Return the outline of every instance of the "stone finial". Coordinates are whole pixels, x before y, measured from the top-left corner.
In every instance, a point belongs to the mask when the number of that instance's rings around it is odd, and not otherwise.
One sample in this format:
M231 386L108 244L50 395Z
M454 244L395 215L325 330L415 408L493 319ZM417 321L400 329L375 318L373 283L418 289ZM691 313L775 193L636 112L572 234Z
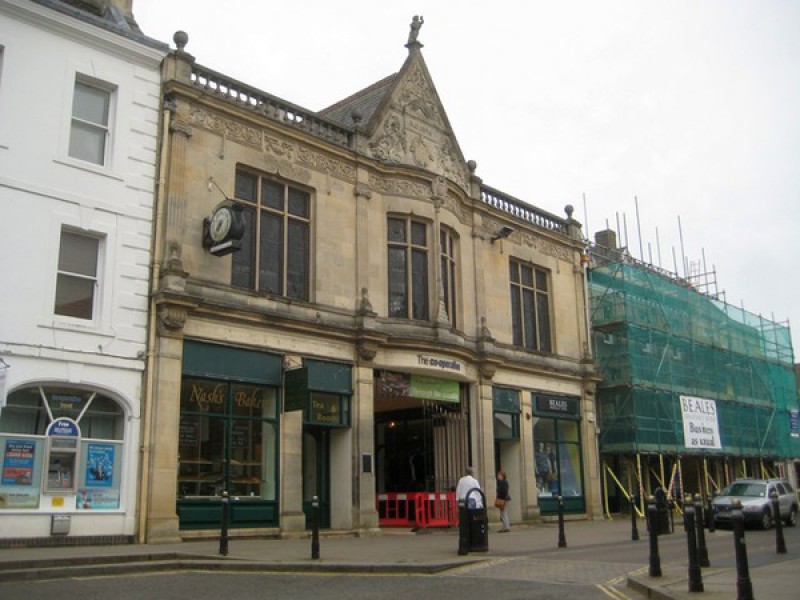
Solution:
M176 46L179 51L183 51L186 46L188 42L189 38L187 33L181 30L175 32L173 36L173 40Z
M363 118L363 113L358 109L354 109L351 113L351 118L354 124L358 125L362 122Z
M472 160L468 160L467 162L467 166L471 174L474 174L477 168L477 164L476 161Z
M574 211L574 207L569 204L565 206L564 210L566 214L568 219L571 219Z

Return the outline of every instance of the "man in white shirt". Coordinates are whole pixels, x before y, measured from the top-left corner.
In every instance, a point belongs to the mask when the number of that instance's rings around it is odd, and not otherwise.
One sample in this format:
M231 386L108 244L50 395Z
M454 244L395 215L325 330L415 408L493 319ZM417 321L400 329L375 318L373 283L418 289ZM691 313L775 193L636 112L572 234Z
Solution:
M456 490L456 499L458 505L464 505L467 500L467 495L470 490L474 488L481 489L480 484L474 476L475 472L474 467L467 467L465 475L458 482ZM482 494L476 492L469 495L469 504L468 508L483 508Z

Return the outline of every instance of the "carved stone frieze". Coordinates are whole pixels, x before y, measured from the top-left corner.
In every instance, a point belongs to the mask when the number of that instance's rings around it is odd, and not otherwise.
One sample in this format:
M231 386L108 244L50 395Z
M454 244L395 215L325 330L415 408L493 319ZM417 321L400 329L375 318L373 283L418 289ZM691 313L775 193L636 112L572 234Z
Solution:
M473 220L471 212L465 209L465 208L459 200L452 195L448 194L442 198L442 206L444 207L456 216L462 224L468 225L472 225Z
M291 161L294 160L296 152L293 144L265 134L263 138L265 152L266 150L276 156L284 158Z
M423 184L404 179L394 178L384 178L371 174L369 180L369 184L371 188L384 194L388 194L425 199L430 198L430 188Z
M337 178L352 182L356 180L356 169L353 165L333 159L322 154L302 147L298 147L297 156L297 161L302 164L317 171L328 174Z
M553 257L557 259L569 262L573 262L574 256L574 252L572 249L558 245L533 234L526 232L522 232L518 235L522 244L536 249L543 254Z
M260 131L256 128L245 126L240 123L205 110L201 107L193 106L190 110L190 121L196 125L223 135L226 139L238 142L256 148L261 149L262 145L262 136Z

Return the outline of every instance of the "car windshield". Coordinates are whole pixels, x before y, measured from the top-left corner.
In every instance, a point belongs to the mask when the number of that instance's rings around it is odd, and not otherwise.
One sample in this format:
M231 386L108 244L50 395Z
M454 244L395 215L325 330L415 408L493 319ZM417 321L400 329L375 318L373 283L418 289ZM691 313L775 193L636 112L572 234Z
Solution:
M723 495L729 496L750 497L765 497L766 484L762 483L738 482L739 483L734 483L724 490Z

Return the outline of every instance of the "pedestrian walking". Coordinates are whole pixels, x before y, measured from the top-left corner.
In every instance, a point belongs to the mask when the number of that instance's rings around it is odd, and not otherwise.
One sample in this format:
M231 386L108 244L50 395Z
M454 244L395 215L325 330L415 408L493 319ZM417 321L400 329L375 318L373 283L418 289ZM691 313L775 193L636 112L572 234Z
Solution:
M497 472L496 479L496 492L495 507L500 510L500 518L502 525L501 532L510 532L510 523L508 511L511 498L509 494L509 485L505 471L501 469Z

